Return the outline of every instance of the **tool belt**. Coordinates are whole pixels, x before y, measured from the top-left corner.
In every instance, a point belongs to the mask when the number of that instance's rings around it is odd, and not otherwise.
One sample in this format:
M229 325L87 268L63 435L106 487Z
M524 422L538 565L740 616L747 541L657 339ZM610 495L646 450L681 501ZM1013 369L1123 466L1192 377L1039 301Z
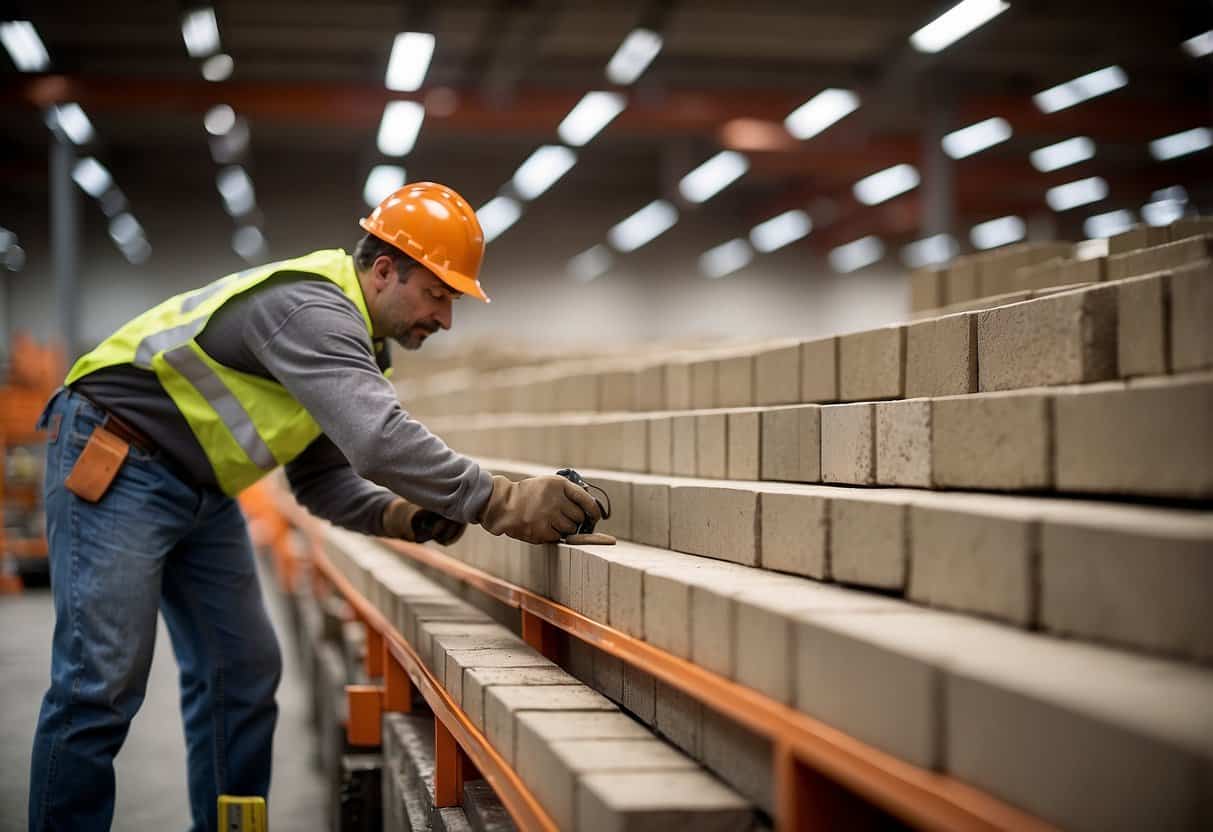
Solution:
M73 394L79 395L104 414L103 422L94 428L87 440L85 447L64 482L65 487L75 495L90 503L98 502L105 494L125 462L131 445L149 453L156 452L157 446L146 435L131 426L85 395L73 390Z

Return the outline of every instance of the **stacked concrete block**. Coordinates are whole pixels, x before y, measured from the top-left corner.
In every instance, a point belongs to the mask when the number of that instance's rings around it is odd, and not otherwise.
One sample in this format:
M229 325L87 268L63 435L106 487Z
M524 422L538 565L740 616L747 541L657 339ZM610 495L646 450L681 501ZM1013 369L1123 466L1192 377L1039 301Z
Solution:
M656 681L653 676L629 663L623 663L623 681L622 698L619 704L632 715L648 726L654 726L656 717Z
M1125 378L1136 376L1165 374L1169 368L1170 332L1169 306L1170 302L1169 273L1158 274L1126 279L1117 284L1117 361L1118 375Z
M1107 242L1109 255L1117 255L1134 252L1139 250L1164 244L1170 240L1170 234L1166 228L1141 224L1121 233L1108 238Z
M716 773L747 799L769 814L775 815L775 788L774 753L771 741L750 731L729 718L719 715L709 708L704 708L702 720L702 763Z
M621 428L622 455L618 466L626 471L639 472L647 471L649 467L648 450L648 419L644 417L635 417L621 421Z
M932 405L930 399L908 399L900 401L875 403L876 441L876 481L882 485L914 486L928 488L933 485L931 443Z
M1064 242L1037 242L1018 244L999 249L983 256L981 266L981 293L986 296L993 296L1029 288L1018 284L1017 275L1022 267L1035 265L1071 255L1072 245Z
M823 580L830 576L829 543L829 500L824 496L802 493L777 491L774 486L766 486L760 494L761 534L761 558L764 569L783 571Z
M654 726L657 732L691 757L698 759L702 757L702 706L698 701L677 688L657 680L655 687L655 719Z
M715 407L718 395L717 386L717 380L718 360L713 357L705 357L691 362L689 366L691 388L690 407L694 409L710 409Z
M742 408L727 412L726 417L727 445L727 466L725 476L733 480L758 480L762 474L762 432L763 408Z
M1213 265L1208 260L1174 269L1171 275L1169 317L1171 343L1170 368L1177 373L1213 367L1213 317Z
M696 412L687 412L671 417L671 471L674 475L691 477L696 475L696 438L697 416Z
M759 351L754 357L754 405L767 405L792 404L802 401L800 388L801 380L801 355L802 349L799 343L793 342Z
M634 409L639 412L649 412L662 410L667 408L666 388L666 371L663 365L655 364L632 372L633 386L633 392L632 397Z
M755 490L710 485L678 484L670 487L670 547L678 551L756 566L759 561L757 530L758 506L758 494Z
M1060 391L1056 399L1056 453L1057 487L1063 491L1202 499L1213 496L1213 433L1208 429L1209 414L1213 412L1213 375L1202 373L1158 379L1147 379L1127 385L1113 384Z
M896 326L844 335L838 341L839 394L842 401L860 401L899 398L904 394L905 367L905 326Z
M942 487L1008 490L1038 490L1051 488L1053 481L1053 441L1052 392L1040 390L1029 390L944 397L932 401L932 474L935 484Z
M662 548L669 548L669 510L670 506L668 481L657 477L635 477L632 484L633 506L632 528L634 538L637 542Z
M910 307L913 312L936 309L943 307L948 304L946 278L947 272L946 268L928 266L912 270L909 275L910 285Z
M557 411L566 412L581 411L592 412L600 410L600 404L597 374L590 372L582 372L568 374L556 382L555 405Z
M859 485L870 485L876 482L875 407L871 402L822 406L821 411L821 478L823 482Z
M983 391L1005 390L1047 385L1092 382L1115 377L1117 352L1116 339L1117 289L1111 285L1063 293L977 313L979 388Z
M647 421L647 444L648 470L656 474L673 474L673 416L667 415L657 415L650 417Z
M817 404L769 408L762 412L760 433L761 449L760 475L762 479L796 482L816 482L821 480L821 457L822 449L821 422L822 407Z
M685 360L673 360L663 365L663 383L665 398L663 409L673 411L686 410L692 408L692 381L691 364Z
M978 354L977 321L975 313L960 313L913 323L906 328L906 383L905 396L910 397L959 395L978 391Z
M1040 290L1063 286L1102 282L1106 277L1106 257L1095 257L1086 259L1057 258L1036 264L1020 267L1015 273L1014 282L1014 290Z
M634 396L635 386L632 371L627 369L615 369L599 372L598 377L598 397L600 409L604 412L632 411L635 403ZM499 412L494 410L489 410L485 412Z
M751 352L739 354L719 359L716 365L716 395L711 406L719 408L731 408L751 406L755 404L755 358Z
M983 296L980 278L980 258L974 255L966 255L957 258L950 263L946 275L946 296L949 305L977 299Z
M689 583L690 658L695 664L727 678L736 678L736 664L740 650L746 649L746 645L738 643L736 598L770 587L777 591L787 588L789 577L761 570L723 565L719 569L698 571Z
M708 829L721 832L745 832L753 827L753 811L741 797L702 771L672 771L655 778L651 773L616 772L598 772L585 775L579 791L578 817L588 819L581 828L586 832L620 832L624 830L667 828L674 817L686 829Z
M839 376L838 337L828 337L804 342L800 349L800 401L809 403L820 402L834 402L839 400Z
M1168 228L1168 239L1173 242L1196 236L1213 234L1213 217L1205 216L1197 216L1193 217L1185 217L1172 223Z
M736 578L741 574L749 574L736 565L683 555L676 555L664 563L644 566L643 583L644 633L647 641L681 658L691 658L693 629L692 596L693 587L712 584L720 575Z
M512 766L515 762L516 745L515 741L517 720L520 714L531 711L566 712L617 712L617 708L603 696L583 686L497 685L485 689L484 732L490 743Z
M1115 280L1179 268L1210 259L1213 255L1213 235L1201 235L1108 257L1108 280Z
M449 673L446 678L445 687L478 730L484 730L485 690L498 685L523 686L580 686L578 680L561 668L553 666L525 667L472 667L461 668L461 673Z
M705 412L695 415L694 434L695 462L693 474L702 478L723 479L727 474L728 443L727 426L727 414L722 411Z
M854 494L840 489L829 501L829 568L831 578L842 583L900 592L906 587L910 562L909 499L904 491L862 491Z

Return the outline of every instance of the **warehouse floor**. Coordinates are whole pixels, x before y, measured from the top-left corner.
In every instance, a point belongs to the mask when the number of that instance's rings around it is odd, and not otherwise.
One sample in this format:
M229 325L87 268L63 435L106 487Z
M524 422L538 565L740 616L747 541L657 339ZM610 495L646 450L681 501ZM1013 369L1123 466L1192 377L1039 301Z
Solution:
M113 830L189 829L185 777L185 749L179 712L176 666L165 627L159 629L147 698L116 761L118 795ZM28 795L29 756L38 710L49 676L49 653L54 620L49 591L42 589L0 599L0 670L3 674L3 701L0 710L0 813L0 832L25 830ZM270 825L276 832L322 829L326 813L325 785L310 765L314 741L307 724L307 699L293 650L284 642L285 675L278 697L281 712L276 734ZM281 614L269 596L270 611L281 641L286 637Z

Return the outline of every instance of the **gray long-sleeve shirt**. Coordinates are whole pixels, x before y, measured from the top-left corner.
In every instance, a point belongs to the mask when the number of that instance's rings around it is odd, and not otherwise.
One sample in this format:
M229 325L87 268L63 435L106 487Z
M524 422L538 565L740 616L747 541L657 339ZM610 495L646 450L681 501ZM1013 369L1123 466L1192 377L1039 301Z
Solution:
M455 452L403 409L392 386L382 374L390 362L385 342L370 339L361 313L334 283L313 274L285 271L222 306L198 337L198 343L214 361L239 371L277 380L309 411L324 433L285 468L295 498L310 511L346 528L382 535L382 512L395 493L459 522L475 522L492 490L491 475L470 459ZM201 486L218 488L213 470L188 425L153 373L127 365L102 369L72 385L147 435Z

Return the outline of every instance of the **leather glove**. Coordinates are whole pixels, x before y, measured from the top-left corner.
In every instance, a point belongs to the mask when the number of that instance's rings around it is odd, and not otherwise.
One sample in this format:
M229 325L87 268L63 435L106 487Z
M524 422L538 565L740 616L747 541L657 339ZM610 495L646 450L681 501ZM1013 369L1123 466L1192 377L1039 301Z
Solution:
M482 513L480 523L489 532L496 535L505 534L513 538L536 544L557 542L564 536L575 533L579 525L588 517L596 522L601 519L601 512L596 502L588 492L563 477L551 475L528 478L515 483L502 476L494 476L492 493Z
M466 524L451 520L435 512L417 506L400 497L390 502L383 512L383 525L386 536L400 538L411 542L424 543L433 540L443 545L449 545L457 541L466 529Z

